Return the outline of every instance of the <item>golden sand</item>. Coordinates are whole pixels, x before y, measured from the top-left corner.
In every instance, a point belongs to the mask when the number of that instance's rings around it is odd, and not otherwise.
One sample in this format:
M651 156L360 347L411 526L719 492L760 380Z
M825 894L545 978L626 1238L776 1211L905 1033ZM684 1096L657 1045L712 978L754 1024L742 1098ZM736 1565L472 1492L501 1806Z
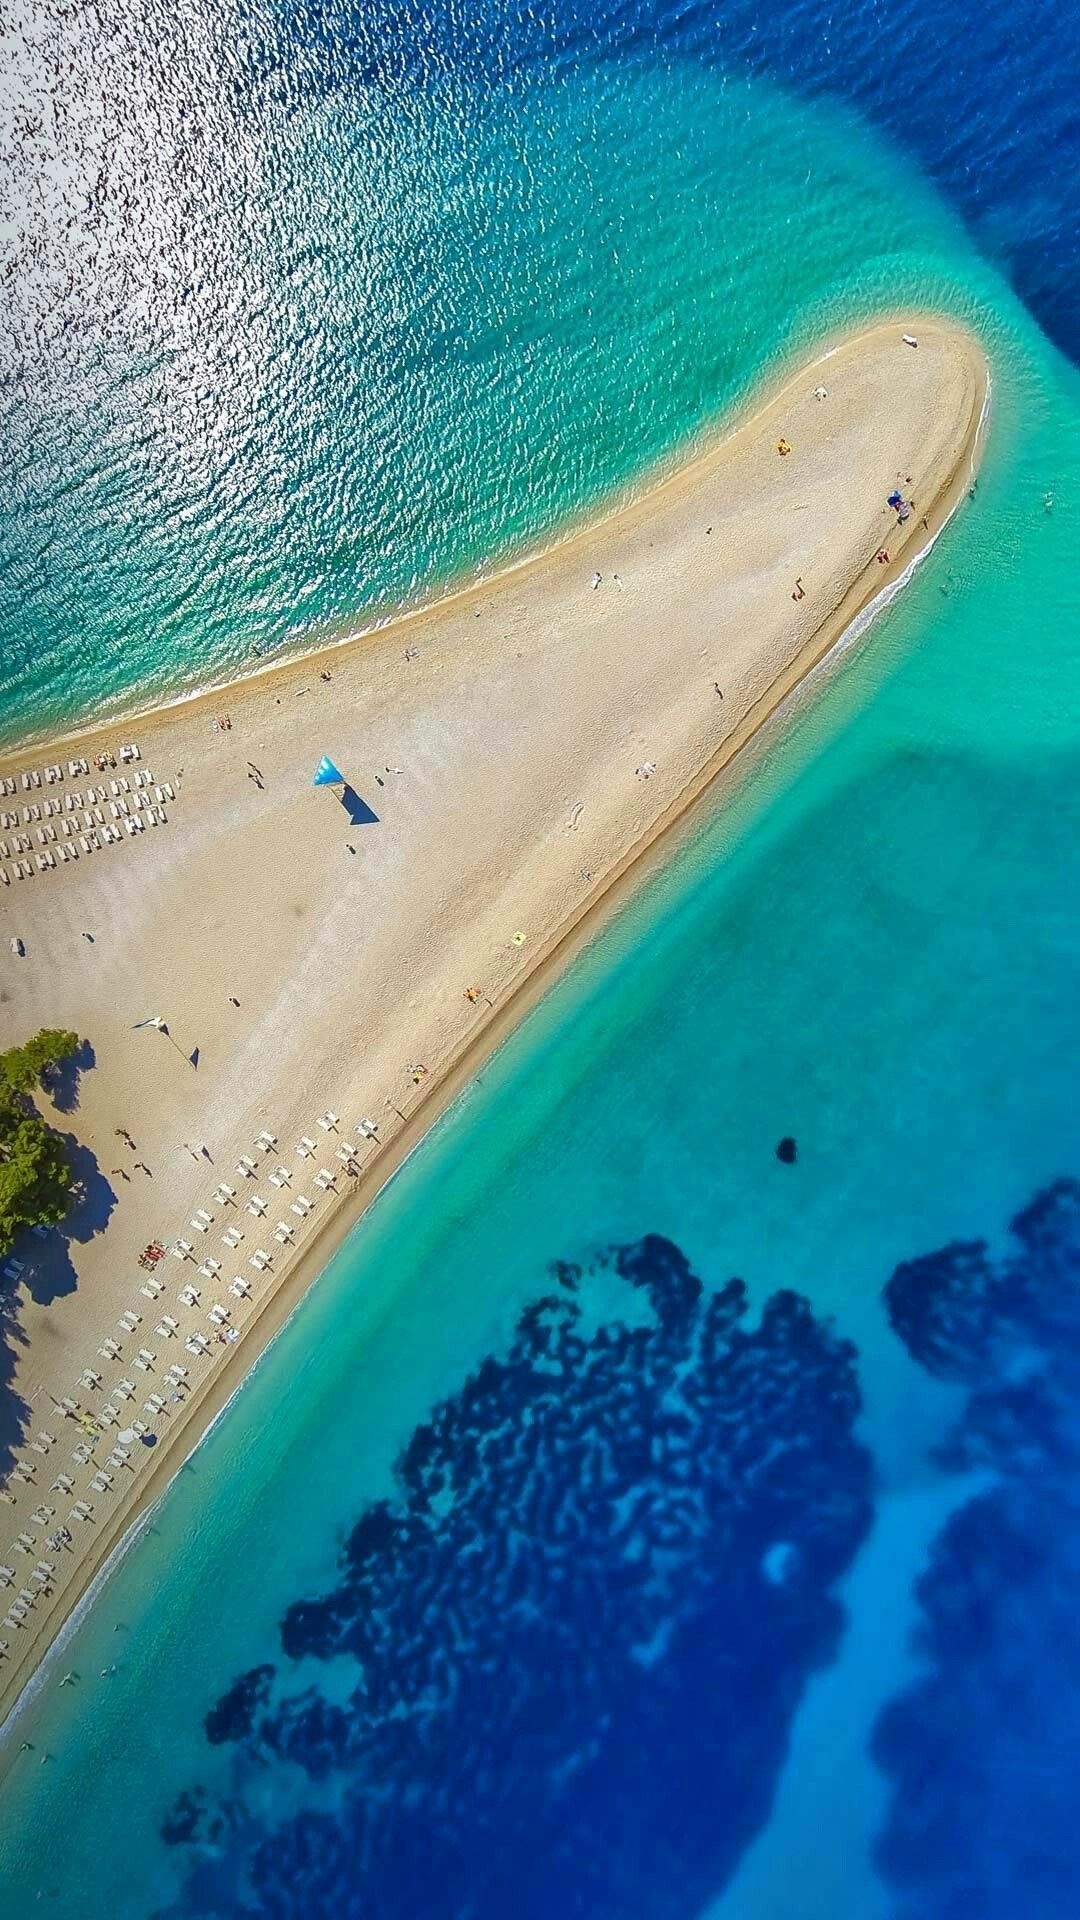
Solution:
M109 1188L105 1228L84 1240L22 1245L14 1389L29 1407L18 1457L36 1468L31 1482L9 1480L0 1519L0 1561L16 1571L0 1611L44 1558L57 1572L20 1627L1 1627L0 1714L6 1713L79 1596L143 1503L161 1486L346 1229L440 1109L663 837L965 495L977 457L988 375L980 345L956 325L920 316L874 326L799 368L751 415L639 497L535 557L359 641L102 731L8 755L0 772L62 761L66 779L31 798L65 794L68 758L137 740L143 768L174 787L164 823L2 890L0 1046L48 1025L75 1027L95 1049L75 1110L54 1119L93 1155ZM159 1436L96 1493L88 1483L114 1449L117 1425L101 1433L85 1466L71 1457L87 1432L55 1407L67 1395L92 1417L111 1404ZM149 1241L183 1238L221 1267L210 1277L168 1255L158 1264L163 1296L149 1301L137 1256ZM322 753L334 759L373 818L351 822L337 793L311 786ZM894 484L918 504L904 528L884 503ZM207 1311L220 1301L241 1337L223 1342ZM161 1382L174 1361L189 1369L179 1402ZM344 1139L358 1147L359 1181L336 1154ZM45 1544L60 1524L72 1531L70 1552ZM211 1341L205 1358L184 1346L196 1329ZM69 1517L77 1498L94 1505L90 1523ZM57 1442L45 1455L29 1447L42 1428ZM251 1284L251 1300L229 1293L234 1275ZM50 1492L59 1472L73 1476L74 1492ZM254 1193L268 1202L262 1220L245 1211ZM205 1235L190 1224L200 1207L213 1216ZM35 1540L29 1555L12 1551L22 1529ZM221 1181L236 1189L236 1204L214 1200ZM142 1315L133 1335L118 1325L126 1310ZM243 1153L257 1162L254 1180L236 1171ZM296 1238L280 1245L271 1230L284 1220ZM200 1289L197 1307L179 1304L186 1284ZM253 1144L264 1129L277 1139L267 1155ZM273 1256L263 1275L250 1262L258 1249ZM166 1396L164 1414L144 1409L153 1392ZM84 1368L101 1374L101 1387L79 1385ZM134 1024L159 1014L169 1034ZM324 1168L336 1181L324 1194L313 1179ZM179 1332L157 1334L167 1312Z

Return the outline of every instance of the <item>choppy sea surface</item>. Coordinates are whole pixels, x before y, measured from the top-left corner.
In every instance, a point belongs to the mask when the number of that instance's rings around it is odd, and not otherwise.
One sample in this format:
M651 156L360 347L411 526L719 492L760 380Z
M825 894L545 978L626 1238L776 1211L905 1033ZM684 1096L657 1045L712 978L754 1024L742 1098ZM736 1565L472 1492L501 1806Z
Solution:
M625 7L595 10L189 9L181 16L26 15L7 72L46 44L83 90L27 139L51 144L6 296L0 642L9 730L76 716L97 700L191 683L490 560L669 454L801 342L900 301L943 306L980 330L994 369L991 439L977 491L872 636L783 716L758 767L552 992L414 1156L329 1267L84 1618L28 1719L0 1824L0 1910L67 1916L591 1920L1061 1920L1080 1904L1073 1784L1080 1738L1080 1185L1075 1045L1080 943L1080 382L1077 378L1075 24L950 2L928 17L873 8ZM102 177L77 171L73 124L112 135Z

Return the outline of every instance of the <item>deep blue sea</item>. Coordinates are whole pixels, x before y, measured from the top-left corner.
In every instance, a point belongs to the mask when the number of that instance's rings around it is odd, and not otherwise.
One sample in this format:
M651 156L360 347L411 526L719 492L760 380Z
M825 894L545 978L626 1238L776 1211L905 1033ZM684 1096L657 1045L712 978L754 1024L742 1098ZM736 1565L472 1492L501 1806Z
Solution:
M544 531L676 450L800 343L901 300L945 307L979 329L994 375L989 447L976 493L870 639L794 703L744 788L703 813L690 840L530 1017L426 1141L343 1247L88 1610L62 1655L81 1682L61 1691L54 1668L24 1721L0 1821L0 1913L168 1920L1066 1920L1080 1911L1080 1843L1072 1803L1080 1751L1080 1124L1076 1056L1080 937L1080 15L1044 6L729 6L191 6L25 13L7 47L9 191L0 346L0 727L12 733L241 669L249 657L363 621Z

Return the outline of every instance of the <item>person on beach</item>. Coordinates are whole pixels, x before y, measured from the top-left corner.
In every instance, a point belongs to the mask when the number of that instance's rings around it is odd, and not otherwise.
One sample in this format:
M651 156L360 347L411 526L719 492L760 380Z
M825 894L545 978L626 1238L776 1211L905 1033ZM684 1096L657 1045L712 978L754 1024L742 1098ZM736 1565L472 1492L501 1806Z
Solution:
M884 565L889 563L890 557L886 549L880 549L876 556L878 563Z
M782 457L786 457L792 450L791 445L783 438L776 443L776 451Z

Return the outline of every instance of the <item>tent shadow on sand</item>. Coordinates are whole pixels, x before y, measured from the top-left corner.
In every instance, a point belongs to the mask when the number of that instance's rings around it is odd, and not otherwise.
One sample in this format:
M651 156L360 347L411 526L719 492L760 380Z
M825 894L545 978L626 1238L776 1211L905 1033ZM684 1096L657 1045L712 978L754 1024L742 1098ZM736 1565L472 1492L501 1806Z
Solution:
M379 817L370 806L351 786L346 783L341 796L350 824L354 826L378 824Z
M324 755L317 766L312 784L317 787L341 787L341 801L351 825L357 826L378 823L378 816L370 806L346 780L334 762Z

